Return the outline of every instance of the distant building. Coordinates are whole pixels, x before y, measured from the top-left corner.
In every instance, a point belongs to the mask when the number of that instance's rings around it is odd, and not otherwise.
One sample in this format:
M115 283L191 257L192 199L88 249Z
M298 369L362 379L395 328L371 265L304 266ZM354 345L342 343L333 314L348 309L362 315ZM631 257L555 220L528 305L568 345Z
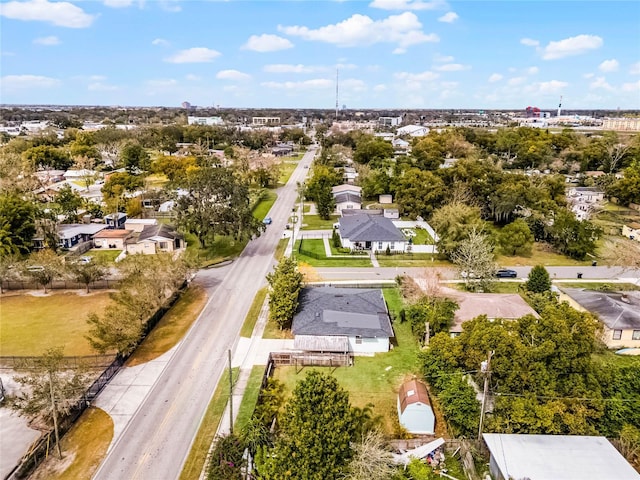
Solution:
M397 116L399 117L380 117L378 118L378 122L379 126L386 127L394 127L400 125L402 122L402 116Z
M259 126L269 126L280 125L280 117L252 117L252 125Z
M204 117L188 116L188 125L201 125L208 126L223 125L224 123L223 119L220 116Z
M640 118L626 118L604 118L602 128L606 130L629 131L640 131Z
M424 126L416 125L407 125L397 129L397 135L401 136L408 135L414 137L421 137L427 135L429 132L429 128Z

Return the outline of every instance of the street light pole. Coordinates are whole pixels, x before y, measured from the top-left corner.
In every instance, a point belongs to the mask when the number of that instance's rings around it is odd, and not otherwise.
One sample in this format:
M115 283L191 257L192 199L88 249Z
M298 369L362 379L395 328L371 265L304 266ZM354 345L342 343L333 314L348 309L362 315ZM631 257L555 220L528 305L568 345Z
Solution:
M488 357L486 361L481 362L481 371L484 375L484 382L483 395L481 407L478 436L479 443L482 439L482 435L483 425L485 410L486 400L488 393L489 378L491 373L490 366L491 359L494 351L488 352Z

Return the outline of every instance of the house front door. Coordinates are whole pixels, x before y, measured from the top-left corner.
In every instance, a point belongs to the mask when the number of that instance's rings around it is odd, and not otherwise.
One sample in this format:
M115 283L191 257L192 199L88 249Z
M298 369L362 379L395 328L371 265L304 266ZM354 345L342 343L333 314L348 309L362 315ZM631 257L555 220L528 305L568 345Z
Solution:
M368 241L366 241L365 244L365 249L370 250L371 248L371 246L372 242Z

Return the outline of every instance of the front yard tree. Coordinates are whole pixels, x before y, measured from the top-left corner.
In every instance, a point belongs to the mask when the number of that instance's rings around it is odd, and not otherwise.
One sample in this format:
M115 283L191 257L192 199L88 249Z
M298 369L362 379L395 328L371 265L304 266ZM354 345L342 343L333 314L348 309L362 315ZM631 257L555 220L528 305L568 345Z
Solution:
M38 209L32 201L23 199L19 194L4 193L0 195L0 254L15 253L27 253L31 248L33 238L36 232L36 220L38 217Z
M64 268L61 258L48 248L31 254L26 264L26 274L32 278L37 283L43 287L45 293L47 293L47 286L55 279L62 275Z
M451 257L452 262L458 267L461 276L464 278L467 289L474 290L480 289L487 290L491 286L496 269L496 265L493 252L493 247L489 242L486 234L474 229L469 233L467 238L461 241Z
M338 185L340 181L335 171L325 166L318 165L314 169L313 175L307 184L305 193L309 199L315 201L317 207L318 215L325 220L329 219L335 208L335 200L332 193L332 187Z
M298 382L281 418L281 430L275 446L268 456L258 457L258 473L264 480L279 480L285 478L304 480L334 480L343 477L352 456L351 444L355 439L355 426L347 392L340 386L334 377L317 371L311 371L302 381Z
M297 269L295 261L290 258L284 258L278 265L274 272L267 275L267 280L270 286L269 295L269 316L281 329L290 327L294 315L298 306L298 297L302 286L303 276Z
M525 220L519 218L502 228L497 236L497 242L502 252L507 255L530 255L534 240L533 235Z
M57 193L55 200L59 207L61 213L66 216L65 221L67 223L76 223L78 219L78 211L84 203L82 197L76 193L70 185L66 184Z
M16 381L25 386L24 392L11 399L11 407L20 413L32 419L41 418L47 425L52 425L54 429L58 456L62 458L59 434L59 417L69 413L82 397L86 384L86 377L81 371L69 371L63 367L63 347L55 347L48 350L40 357L35 360L33 366L26 374L15 377Z
M436 232L439 237L437 244L438 251L443 255L450 258L461 242L469 238L470 232L474 230L481 231L483 224L479 208L470 206L463 203L450 203L434 211L432 218L431 223Z
M545 267L542 265L535 265L529 273L528 280L526 283L526 287L528 291L536 293L541 293L549 291L551 287L551 282L549 274Z
M129 355L137 346L144 332L144 323L136 313L123 305L116 303L106 307L101 316L94 312L88 315L87 322L90 326L89 335L86 337L92 347L98 352L102 354L114 351L123 356Z

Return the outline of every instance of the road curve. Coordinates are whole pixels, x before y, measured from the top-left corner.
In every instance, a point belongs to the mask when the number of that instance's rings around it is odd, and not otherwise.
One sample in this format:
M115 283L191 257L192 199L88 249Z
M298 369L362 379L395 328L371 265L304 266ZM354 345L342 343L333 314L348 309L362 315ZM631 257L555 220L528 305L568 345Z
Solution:
M151 390L103 461L93 478L99 480L116 480L129 479L161 480L178 478L205 411L226 365L227 350L235 347L241 326L257 291L265 282L265 276L274 263L273 255L297 197L296 183L303 182L316 150L309 150L297 166L286 185L278 190L278 197L270 212L273 222L261 236L249 243L239 258L221 272L200 271L197 278L207 289L210 299L199 318L187 334Z

